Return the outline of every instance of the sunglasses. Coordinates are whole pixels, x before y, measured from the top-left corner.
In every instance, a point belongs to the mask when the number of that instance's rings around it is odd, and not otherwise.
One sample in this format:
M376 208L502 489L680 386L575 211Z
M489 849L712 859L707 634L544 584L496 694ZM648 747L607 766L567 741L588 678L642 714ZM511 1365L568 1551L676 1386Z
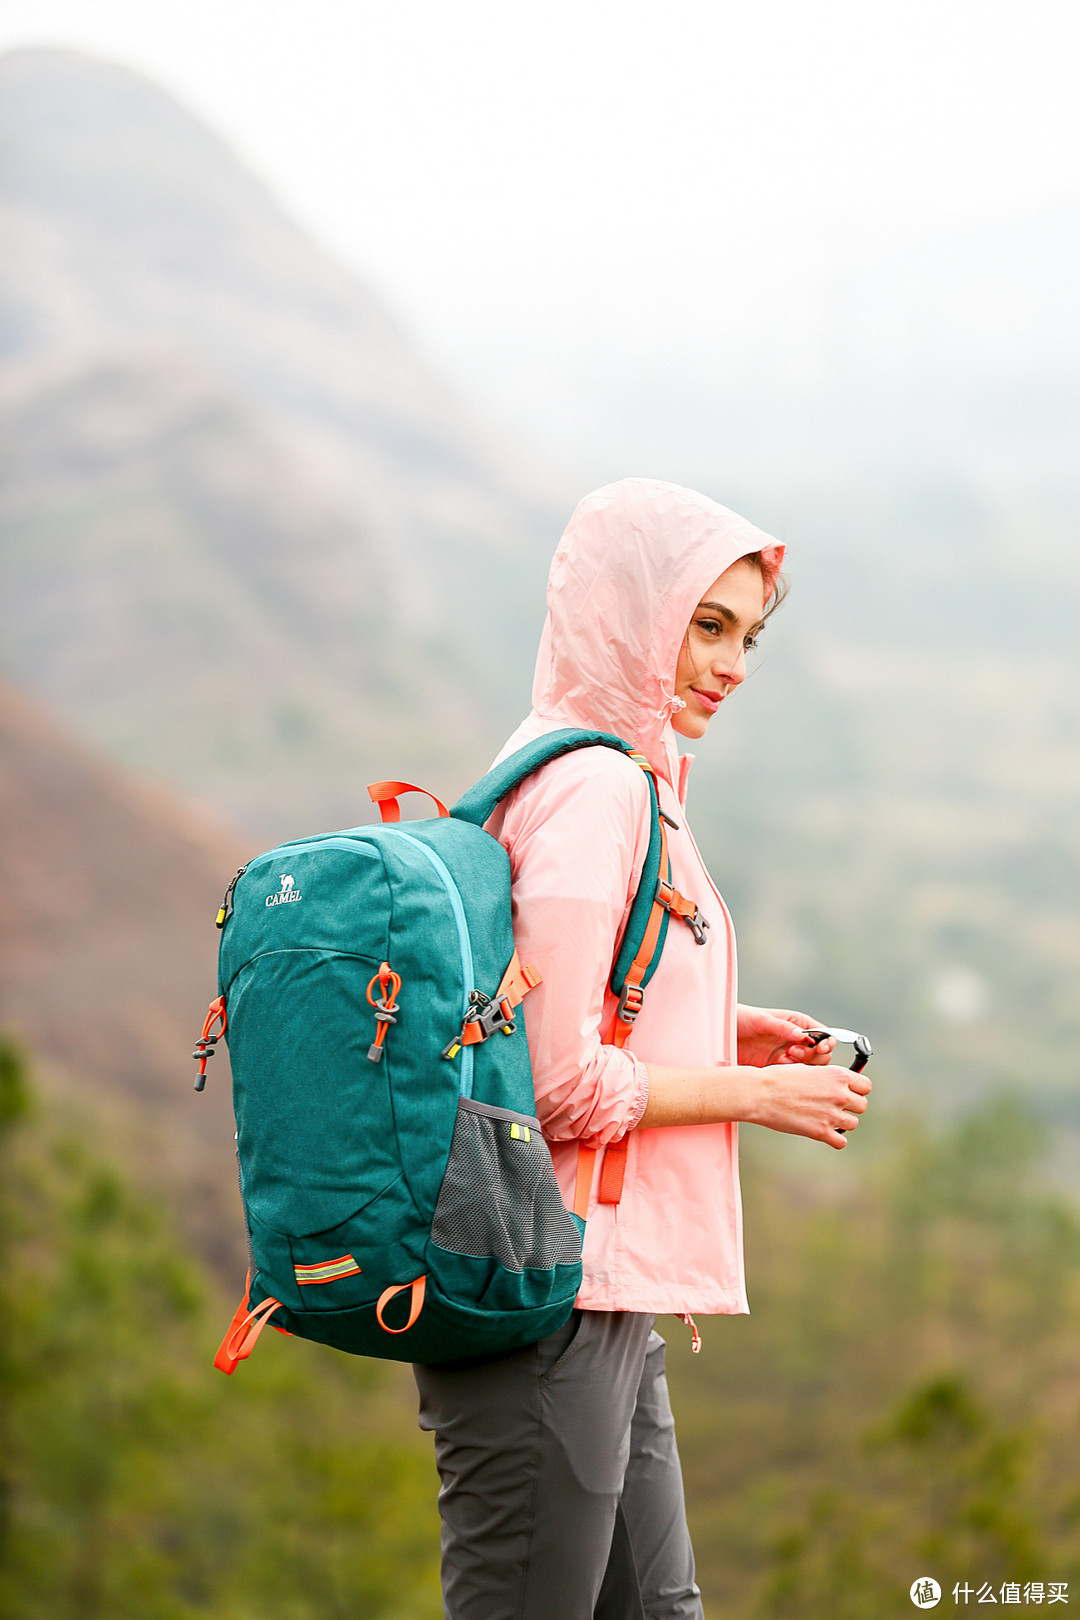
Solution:
M855 1050L855 1061L849 1066L853 1072L861 1072L866 1066L873 1053L873 1049L870 1040L865 1036L850 1030L824 1027L805 1031L805 1037L818 1046L822 1041L831 1038L842 1044L851 1044Z

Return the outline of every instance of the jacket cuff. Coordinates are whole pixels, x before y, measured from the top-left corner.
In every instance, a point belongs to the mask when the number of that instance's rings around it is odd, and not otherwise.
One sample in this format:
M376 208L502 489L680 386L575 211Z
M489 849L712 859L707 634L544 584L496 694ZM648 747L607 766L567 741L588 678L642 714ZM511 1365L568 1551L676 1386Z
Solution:
M644 1063L635 1058L636 1084L634 1098L622 1129L613 1140L619 1140L637 1127L647 1106L649 1095L649 1081L647 1069Z

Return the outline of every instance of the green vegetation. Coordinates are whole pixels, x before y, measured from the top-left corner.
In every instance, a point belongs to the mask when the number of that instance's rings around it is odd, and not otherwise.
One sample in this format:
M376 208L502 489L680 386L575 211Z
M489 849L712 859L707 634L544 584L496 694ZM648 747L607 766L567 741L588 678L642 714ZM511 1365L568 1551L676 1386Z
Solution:
M1080 1223L1036 1185L1043 1147L1021 1104L999 1098L936 1135L895 1117L863 1128L821 1194L780 1168L770 1140L747 1133L747 1227L753 1315L706 1321L703 1353L691 1358L682 1325L667 1323L673 1389L707 1614L731 1620L885 1620L911 1612L906 1590L916 1576L934 1574L950 1595L954 1582L1080 1580L1080 1495L1074 1462L1080 1448ZM255 1356L226 1381L209 1364L232 1307L171 1235L166 1218L30 1092L24 1062L10 1042L0 1045L0 1616L26 1620L430 1620L439 1614L435 1481L428 1443L417 1434L408 1374L265 1333Z
M428 1448L391 1394L394 1371L266 1333L256 1356L228 1381L212 1369L211 1358L231 1311L172 1237L160 1212L33 1102L20 1054L8 1042L0 1046L0 1100L3 1293L0 1299L0 1488L0 1614L7 1620L188 1620L433 1620L440 1612L433 1482Z
M703 1588L715 1614L735 1620L878 1620L911 1612L907 1589L916 1577L933 1574L951 1598L953 1584L1006 1581L1071 1580L1074 1602L1080 1573L1080 1364L1076 1352L1080 1310L1080 1226L1073 1212L1037 1189L1043 1144L1021 1103L999 1097L957 1121L936 1139L913 1121L887 1120L863 1129L836 1181L844 1191L825 1200L757 1165L763 1144L755 1141L745 1176L751 1316L709 1322L700 1358L688 1356L683 1336L671 1335L672 1383ZM854 1175L856 1153L869 1168Z

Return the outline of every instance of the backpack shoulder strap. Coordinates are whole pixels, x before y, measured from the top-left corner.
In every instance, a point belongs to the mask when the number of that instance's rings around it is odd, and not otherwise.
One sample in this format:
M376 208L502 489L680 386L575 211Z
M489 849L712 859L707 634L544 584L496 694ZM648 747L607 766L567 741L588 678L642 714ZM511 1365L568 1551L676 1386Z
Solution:
M660 810L655 778L649 762L629 743L610 733L567 728L534 740L505 759L469 790L450 811L450 815L482 827L500 801L527 777L549 761L580 748L602 746L624 753L646 773L650 800L650 838L639 884L613 966L610 987L619 1000L608 1044L624 1047L643 1003L645 987L659 963L672 911L689 923L699 944L704 944L706 923L695 905L673 889L664 815ZM618 1204L621 1199L628 1145L626 1137L606 1148L598 1195L601 1202ZM587 1215L597 1149L579 1147L573 1213L583 1221Z
M532 773L551 760L578 749L599 746L623 753L644 771L649 786L651 822L649 843L638 888L616 957L610 982L613 993L620 997L620 1010L616 1023L615 1044L624 1045L641 1003L640 992L658 965L666 937L670 910L658 898L665 889L670 893L670 873L664 829L653 772L646 758L630 743L606 731L565 728L533 740L502 761L463 795L450 811L451 816L482 827L500 801ZM633 980L629 1000L625 999L628 980Z

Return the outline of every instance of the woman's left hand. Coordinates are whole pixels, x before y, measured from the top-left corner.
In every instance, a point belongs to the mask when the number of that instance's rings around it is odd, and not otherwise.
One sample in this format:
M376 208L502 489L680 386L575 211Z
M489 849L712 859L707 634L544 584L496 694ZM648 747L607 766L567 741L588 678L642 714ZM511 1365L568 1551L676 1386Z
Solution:
M822 1027L819 1022L802 1013L788 1010L767 1009L738 1004L738 1063L755 1067L787 1063L830 1064L836 1043L832 1037L817 1045L806 1041L803 1031Z

